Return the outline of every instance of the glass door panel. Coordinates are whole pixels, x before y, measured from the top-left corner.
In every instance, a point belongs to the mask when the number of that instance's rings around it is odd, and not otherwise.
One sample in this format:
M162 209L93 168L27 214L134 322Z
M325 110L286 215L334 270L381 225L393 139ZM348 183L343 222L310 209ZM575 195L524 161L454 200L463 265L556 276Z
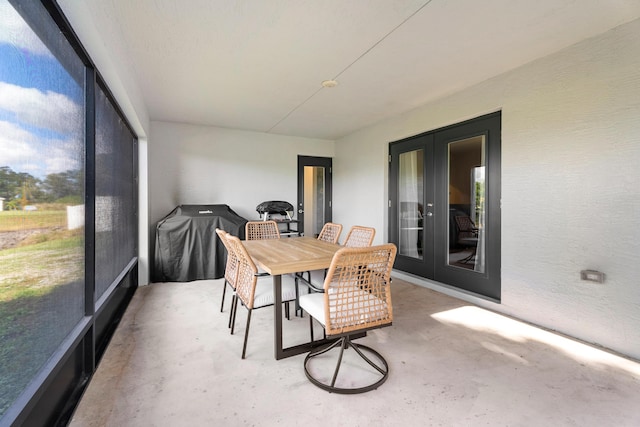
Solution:
M485 260L483 225L486 213L484 196L485 192L485 135L478 136L455 141L448 144L448 209L450 216L448 223L448 244L447 265L472 270L484 274Z
M317 166L304 166L304 202L305 210L304 235L313 237L318 236L325 222L325 214L324 210L325 202L325 168Z
M423 217L424 211L423 207L424 193L423 183L424 179L424 151L421 149L400 154L399 158L398 191L399 202L397 206L399 210L398 215L399 220L398 227L399 244L398 251L400 255L421 259L423 258L422 242L423 238Z

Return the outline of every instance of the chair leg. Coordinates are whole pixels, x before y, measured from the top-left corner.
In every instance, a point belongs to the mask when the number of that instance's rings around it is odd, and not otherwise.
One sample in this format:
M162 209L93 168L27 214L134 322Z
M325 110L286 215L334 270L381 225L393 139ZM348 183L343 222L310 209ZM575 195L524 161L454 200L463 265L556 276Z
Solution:
M238 299L237 295L234 295L232 305L230 316L230 327L231 329L230 334L233 335L234 331L235 324L235 320L237 309Z
M299 304L299 283L297 273L294 274L295 290L295 315L297 316L300 311L301 313L301 308Z
M302 308L300 307L299 302L299 297L300 293L299 286L299 279L305 280L304 279L304 272L300 273L296 273L294 274L295 284L295 293L296 297L295 304L295 316L301 315L300 316L300 317L304 317L304 312ZM310 272L307 272L308 276L308 281L310 281ZM310 290L307 292L310 293ZM308 286L307 287L309 290Z
M248 310L246 327L242 354L242 359L245 359L246 350L248 337L250 325L252 310Z
M223 292L222 296L221 305L220 311L223 312L223 309L225 297L227 284L226 278L223 285Z
M368 347L356 344L352 342L351 341L349 337L347 337L347 344L357 352L360 356L363 359L372 367L376 369L380 374L385 375L387 374L387 371L376 364L369 358L360 350L360 347L367 348L369 348Z
M340 341L340 351L331 383L331 387L334 387L340 368L345 348L347 348L348 344L346 340L347 339L343 337Z
M477 248L475 247L473 247L471 251L470 255L459 261L457 262L464 263L466 263L465 264L469 262L476 256L476 252Z

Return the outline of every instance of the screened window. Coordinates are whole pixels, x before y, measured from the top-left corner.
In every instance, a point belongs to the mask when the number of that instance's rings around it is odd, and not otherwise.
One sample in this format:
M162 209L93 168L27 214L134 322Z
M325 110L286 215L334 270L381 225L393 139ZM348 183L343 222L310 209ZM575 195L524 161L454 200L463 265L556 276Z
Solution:
M54 26L39 26L37 35L22 15L7 0L0 0L0 263L0 410L0 419L85 315L84 286L85 265L84 220L84 66L66 40Z
M96 299L99 299L128 264L136 255L135 237L137 232L136 217L136 178L134 160L135 137L120 117L116 109L99 85L96 91L96 220L95 234L96 254Z
M0 0L0 425L66 425L137 285L137 139L78 40L74 38L54 0Z

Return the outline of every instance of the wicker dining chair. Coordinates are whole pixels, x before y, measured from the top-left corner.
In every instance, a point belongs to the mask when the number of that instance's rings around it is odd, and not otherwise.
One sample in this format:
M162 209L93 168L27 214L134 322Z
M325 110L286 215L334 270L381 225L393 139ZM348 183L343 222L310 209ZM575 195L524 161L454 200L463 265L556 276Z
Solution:
M339 238L343 227L341 224L332 223L327 221L324 225L318 236L318 240L326 241L333 243L338 243Z
M338 244L339 239L343 226L339 224L329 222L325 223L322 229L317 238L319 240L328 242ZM313 286L312 281L311 272L307 272L308 277L308 281L312 288L316 290L321 290L321 285L324 280L324 277L326 277L326 269L322 273L324 274L318 282L317 280L318 286Z
M242 359L245 358L252 311L256 309L274 305L273 280L267 273L260 274L255 264L246 249L241 240L234 236L229 235L227 240L238 258L238 274L236 284L236 297L233 303L232 311L231 330L231 334L234 333L238 299L248 310L242 354ZM287 276L282 276L282 301L285 305L285 314L289 319L289 302L295 301L295 287L292 279Z
M250 221L246 223L245 230L245 234L246 240L255 240L276 239L280 239L280 234L278 226L276 222L272 220L266 221Z
M359 226L356 225L351 227L344 242L344 247L364 247L371 246L375 235L375 228Z
M387 380L389 370L387 362L377 351L364 345L353 342L350 337L354 334L392 325L393 317L390 283L390 277L397 250L395 244L388 244L359 248L341 248L333 257L324 285L325 293L313 293L300 296L300 305L310 316L311 331L314 318L324 327L327 338L338 338L335 342L311 351L304 360L304 368L306 376L314 385L331 392L347 394L361 393L375 389ZM342 365L344 352L349 349L355 350L354 357L360 357L373 369L371 373L376 379L363 385L358 385L358 380L354 378L346 378L337 383L337 378ZM332 376L321 373L318 366L327 366L326 358L333 354L332 349L340 349ZM346 376L352 373L354 377L361 378L363 372L359 369L348 371L354 365L350 362L345 364Z
M232 292L235 292L236 284L238 273L238 259L228 241L229 233L216 227L215 231L218 236L225 247L227 254L224 277L225 281L223 287L223 291L220 311L223 311L225 297L227 285L231 288ZM235 294L232 294L232 307ZM231 315L229 321L229 327L231 322Z
M304 284L306 284L310 292L314 291L318 292L322 292L321 284L326 276L326 270L319 270L317 276L322 277L318 280L315 280L316 285L312 279L312 272L310 271L305 272L307 276L306 280L304 277L304 273L296 273L295 283L296 289L296 314L301 310L298 303L299 289L299 279L302 279ZM324 241L337 244L343 227L342 225L330 222L325 223L318 236L318 240Z

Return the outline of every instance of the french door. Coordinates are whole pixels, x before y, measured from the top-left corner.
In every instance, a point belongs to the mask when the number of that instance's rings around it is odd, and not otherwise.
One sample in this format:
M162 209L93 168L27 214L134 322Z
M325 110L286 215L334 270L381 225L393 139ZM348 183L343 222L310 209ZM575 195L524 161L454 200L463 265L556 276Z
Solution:
M500 301L500 147L501 113L494 113L455 125L390 143L389 206L389 240L398 246L398 254L394 268Z

